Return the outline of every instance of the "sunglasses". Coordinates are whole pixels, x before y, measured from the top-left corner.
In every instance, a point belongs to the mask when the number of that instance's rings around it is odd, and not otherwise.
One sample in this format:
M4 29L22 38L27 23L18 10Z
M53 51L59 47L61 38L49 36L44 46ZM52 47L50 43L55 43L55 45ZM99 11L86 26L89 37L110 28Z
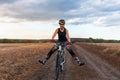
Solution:
M65 25L60 23L59 23L59 25Z

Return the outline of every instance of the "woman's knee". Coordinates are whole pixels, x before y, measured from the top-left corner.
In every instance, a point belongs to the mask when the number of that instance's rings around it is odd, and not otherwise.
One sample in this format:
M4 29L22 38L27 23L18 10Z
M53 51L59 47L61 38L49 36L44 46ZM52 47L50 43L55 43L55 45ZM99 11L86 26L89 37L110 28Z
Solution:
M71 50L71 46L69 45L67 45L66 48L67 50Z
M52 51L57 50L58 49L57 45L55 45L52 47Z
M66 48L70 54L74 57L76 56L71 47L71 46L68 45Z

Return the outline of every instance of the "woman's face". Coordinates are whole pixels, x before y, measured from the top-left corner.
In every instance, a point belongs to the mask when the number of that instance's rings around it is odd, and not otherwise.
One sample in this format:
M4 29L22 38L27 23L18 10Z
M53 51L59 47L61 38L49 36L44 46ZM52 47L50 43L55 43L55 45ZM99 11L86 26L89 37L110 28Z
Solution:
M66 24L63 23L58 24L60 25L60 28L64 28L64 25Z

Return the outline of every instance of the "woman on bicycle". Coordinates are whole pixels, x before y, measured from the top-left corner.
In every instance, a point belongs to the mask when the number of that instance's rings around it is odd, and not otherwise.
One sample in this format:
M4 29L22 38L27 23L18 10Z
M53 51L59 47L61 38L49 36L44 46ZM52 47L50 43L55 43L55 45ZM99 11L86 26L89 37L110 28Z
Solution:
M63 19L59 20L59 22L60 28L57 28L54 33L52 37L52 42L56 42L55 41L54 39L57 34L58 34L58 41L61 42L66 43L67 41L67 46L66 44L67 47L66 48L67 50L71 55L74 59L76 62L77 60L77 62L80 66L84 65L84 62L81 62L77 56L76 56L71 47L71 43L72 45L71 40L72 39L70 39L68 30L64 27L65 25L65 21L66 20ZM50 50L45 59L46 60L40 60L38 61L42 64L45 64L46 62L51 56L58 48L58 46L54 45L52 49Z

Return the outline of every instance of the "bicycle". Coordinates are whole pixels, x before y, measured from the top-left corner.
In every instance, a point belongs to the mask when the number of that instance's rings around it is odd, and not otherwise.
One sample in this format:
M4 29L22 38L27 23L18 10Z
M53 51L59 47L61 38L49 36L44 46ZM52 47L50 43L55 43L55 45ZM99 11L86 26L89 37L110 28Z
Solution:
M64 56L65 52L64 50L65 44L65 43L60 42L62 43L57 43L58 48L58 52L56 54L56 59L55 72L55 80L59 80L60 73L63 71L64 71L64 67L65 59L65 54Z
M65 59L65 48L68 49L70 48L70 45L68 45L68 42L61 42L55 41L55 45L53 46L55 46L57 50L55 64L55 80L59 80L64 77L61 77L63 75L64 76L64 71L65 73L64 69ZM74 60L76 60L80 66L84 65L85 63L80 61L78 57L76 57L75 55ZM39 61L40 63L44 65L47 60L47 57L46 59L41 61L40 59ZM63 74L60 74L61 73Z

